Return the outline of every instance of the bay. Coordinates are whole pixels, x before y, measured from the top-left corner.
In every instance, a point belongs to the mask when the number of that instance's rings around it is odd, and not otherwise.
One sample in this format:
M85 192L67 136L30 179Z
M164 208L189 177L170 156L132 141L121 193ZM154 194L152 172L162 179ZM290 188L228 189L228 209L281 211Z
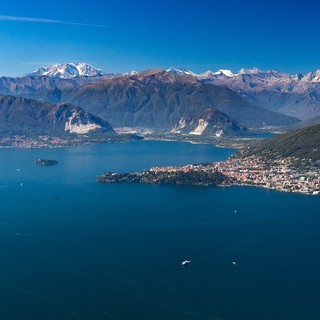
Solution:
M320 198L247 187L201 187L129 184L105 185L96 183L96 176L105 171L120 172L142 170L154 166L179 165L224 160L235 150L175 142L139 141L131 143L106 144L54 149L1 149L0 180L0 319L94 319L310 319L319 319L318 295L320 254L318 249L320 220L319 216ZM56 167L35 166L35 158L57 159L60 163ZM180 262L191 259L190 266L183 268Z

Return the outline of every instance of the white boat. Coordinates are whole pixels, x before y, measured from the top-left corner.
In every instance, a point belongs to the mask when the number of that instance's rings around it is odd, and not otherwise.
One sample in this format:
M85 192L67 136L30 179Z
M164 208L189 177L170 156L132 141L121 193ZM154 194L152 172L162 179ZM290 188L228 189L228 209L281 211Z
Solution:
M190 264L192 262L190 260L186 260L181 263L182 266L186 266Z

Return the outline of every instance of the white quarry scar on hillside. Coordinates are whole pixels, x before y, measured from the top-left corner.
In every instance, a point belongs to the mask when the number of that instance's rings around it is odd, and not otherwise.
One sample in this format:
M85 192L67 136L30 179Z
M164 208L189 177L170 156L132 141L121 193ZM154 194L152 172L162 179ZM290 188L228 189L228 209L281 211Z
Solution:
M190 134L197 135L201 135L207 127L209 123L203 119L199 119L198 125L194 130L189 133Z
M87 132L93 131L97 129L102 128L98 125L93 123L88 122L87 124L79 123L73 123L74 119L76 119L76 114L75 111L65 124L65 131L67 131L71 133L84 134L89 133Z

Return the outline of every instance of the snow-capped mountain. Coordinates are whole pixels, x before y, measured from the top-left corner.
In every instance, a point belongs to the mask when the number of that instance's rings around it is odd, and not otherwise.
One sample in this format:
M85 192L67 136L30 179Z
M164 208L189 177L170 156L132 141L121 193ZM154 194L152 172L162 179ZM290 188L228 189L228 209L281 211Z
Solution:
M231 70L221 69L215 72L209 70L203 73L198 76L199 79L224 78L232 78L236 76Z
M263 71L257 68L249 69L242 68L236 73L227 69L221 69L217 71L213 71L209 70L203 73L198 74L186 69L180 69L170 68L165 71L174 75L187 75L192 76L205 83L211 83L220 86L226 86L235 91L246 91L255 92L263 90L273 90L286 93L293 92L301 93L316 87L320 89L320 70L310 72L305 75L299 74L290 75L290 74L272 70Z
M227 83L242 82L240 83L263 82L266 86L267 82L269 85L275 81L284 80L291 80L293 76L288 74L270 70L266 71L263 71L257 68L249 69L241 68L238 73L234 73L230 70L220 70L213 72L209 70L199 75L199 79L218 83L219 85L222 80L223 84L224 84L225 79Z
M172 68L167 69L166 72L171 74L174 75L190 75L196 77L200 76L199 75L187 69L179 69L171 67Z
M253 104L261 107L266 108L292 116L296 117L302 120L307 120L320 115L320 70L311 72L304 75L300 74L290 75L290 74L272 70L264 71L257 68L247 69L242 68L237 74L222 71L214 72L208 71L199 75L198 79L203 82L221 86L225 86L236 92L241 94Z
M320 70L315 70L317 71L313 71L305 75L301 80L306 81L316 82L320 82Z
M199 79L208 82L219 85L226 85L233 89L247 89L255 91L259 89L273 89L285 92L301 92L314 83L320 83L320 70L314 71L304 75L299 74L291 75L290 74L271 70L263 71L257 68L247 69L241 68L238 73L234 73L230 70L220 70L216 72L206 71L198 76Z
M271 70L264 71L257 68L248 69L242 68L236 73L226 69L221 69L217 71L213 71L209 70L203 73L197 74L189 70L171 68L165 71L171 74L178 75L187 75L192 76L199 81L208 84L212 84L218 86L224 86L238 93L255 105L292 116L303 120L312 119L313 117L320 116L320 70L310 72L304 75L300 74L292 74Z
M51 66L42 67L29 74L31 76L48 76L58 78L69 79L71 78L84 76L87 77L95 77L104 75L102 71L88 64L84 63L64 63L62 64L55 64Z

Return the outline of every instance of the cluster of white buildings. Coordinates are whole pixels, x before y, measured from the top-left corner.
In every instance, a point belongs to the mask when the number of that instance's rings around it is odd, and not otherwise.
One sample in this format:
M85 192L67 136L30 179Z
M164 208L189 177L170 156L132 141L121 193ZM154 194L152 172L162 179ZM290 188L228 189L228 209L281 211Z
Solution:
M182 172L186 173L194 171L218 171L230 178L231 184L240 185L246 185L257 186L289 192L295 192L315 195L320 194L320 168L304 167L297 168L290 166L291 160L293 159L283 159L281 160L273 159L272 164L264 162L262 158L254 156L243 158L233 158L226 161L208 164L190 165L179 167L154 167L150 169L150 171L163 173Z
M214 168L232 179L234 183L245 185L254 185L289 192L296 192L315 195L320 193L320 168L315 168L309 167L305 168L301 167L297 168L290 166L291 159L284 159L280 160L274 159L271 164L267 164L259 157L252 156L244 158L232 159L214 164Z

